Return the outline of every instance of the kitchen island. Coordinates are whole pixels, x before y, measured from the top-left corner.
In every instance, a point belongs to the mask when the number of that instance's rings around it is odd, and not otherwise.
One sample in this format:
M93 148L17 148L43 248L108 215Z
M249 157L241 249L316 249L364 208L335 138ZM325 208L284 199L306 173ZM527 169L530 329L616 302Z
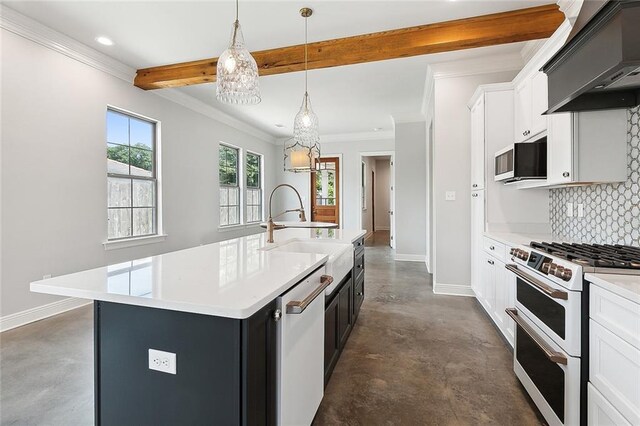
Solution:
M280 348L278 321L284 313L278 307L278 297L308 284L310 277L321 277L332 256L325 248L332 242L335 247L349 245L354 255L362 245L363 232L327 229L284 229L275 232L276 244L266 244L266 234L258 234L34 282L31 291L94 300L95 342L95 394L96 424L252 424L275 424L279 422L280 360L287 359ZM334 289L336 295L326 294L327 301L335 299L351 280L351 270ZM294 242L308 250L298 253L277 248ZM311 244L321 244L317 254L310 251ZM349 285L351 310L353 314L353 287ZM321 365L316 373L322 382L324 372Z

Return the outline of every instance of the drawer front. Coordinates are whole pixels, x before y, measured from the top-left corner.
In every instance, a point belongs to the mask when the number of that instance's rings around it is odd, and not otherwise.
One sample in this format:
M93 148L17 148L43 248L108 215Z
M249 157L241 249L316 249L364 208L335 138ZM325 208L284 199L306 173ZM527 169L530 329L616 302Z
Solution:
M364 275L362 275L360 279L355 283L354 290L354 314L357 318L358 313L359 315L360 308L364 300Z
M354 249L357 251L363 249L364 249L364 237L362 237L360 238L354 242L353 243Z
M590 317L595 321L628 343L640 350L640 306L607 290L592 284L590 287Z
M594 321L590 319L590 338L589 347L590 353L589 380L600 393L632 424L640 424L640 350L627 343Z
M590 382L588 385L588 426L605 426L609 425L624 426L631 426L631 424L624 418L620 412L615 409Z
M354 266L354 274L353 274L356 279L356 280L360 279L362 275L364 272L365 267L364 256L364 252L360 252L362 253L358 253L355 255Z
M486 252L500 260L505 261L505 245L485 236L483 239L483 247Z

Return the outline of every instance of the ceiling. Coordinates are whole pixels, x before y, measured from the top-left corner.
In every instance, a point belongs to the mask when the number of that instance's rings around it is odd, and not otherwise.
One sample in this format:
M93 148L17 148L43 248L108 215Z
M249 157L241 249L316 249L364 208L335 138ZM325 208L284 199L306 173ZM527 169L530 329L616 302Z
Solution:
M234 14L234 2L229 0L207 1L164 1L144 2L90 1L3 1L6 5L46 25L134 68L140 68L218 56L227 46ZM304 39L304 23L298 12L302 6L314 8L314 14L309 20L309 42L481 15L551 3L547 1L486 1L482 0L394 1L338 1L324 0L296 1L240 1L240 18L246 43L251 51L303 43ZM309 71L309 91L314 109L320 118L321 134L369 132L376 128L391 130L391 116L415 115L420 112L427 64L521 51L523 43ZM196 98L277 137L291 135L293 118L300 105L304 88L303 72L261 77L262 102L258 105L238 107L219 104L215 99L215 84L199 85L178 89ZM108 47L94 42L99 35L110 37L116 45Z

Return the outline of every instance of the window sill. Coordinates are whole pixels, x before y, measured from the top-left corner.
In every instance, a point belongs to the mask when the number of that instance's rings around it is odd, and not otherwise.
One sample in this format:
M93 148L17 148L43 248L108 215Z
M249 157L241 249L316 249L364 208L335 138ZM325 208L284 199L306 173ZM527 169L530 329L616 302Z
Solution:
M120 240L109 241L103 242L104 249L108 251L118 249L126 248L162 242L166 240L167 234L161 234L159 235L154 235L142 237L124 239Z
M253 223L243 224L232 225L220 226L218 227L218 231L221 232L227 232L237 230L248 229L259 228L261 222L251 222Z

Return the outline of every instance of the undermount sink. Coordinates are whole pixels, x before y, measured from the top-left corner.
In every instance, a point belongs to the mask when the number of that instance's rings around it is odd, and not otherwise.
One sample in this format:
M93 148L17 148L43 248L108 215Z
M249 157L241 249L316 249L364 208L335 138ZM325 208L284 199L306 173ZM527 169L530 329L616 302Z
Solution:
M290 240L279 244L275 244L261 249L267 251L277 251L293 253L311 253L324 254L328 255L328 259L325 265L326 270L326 274L332 276L334 279L333 283L326 288L325 294L331 294L340 282L353 268L353 246L350 244L345 244L312 240Z

